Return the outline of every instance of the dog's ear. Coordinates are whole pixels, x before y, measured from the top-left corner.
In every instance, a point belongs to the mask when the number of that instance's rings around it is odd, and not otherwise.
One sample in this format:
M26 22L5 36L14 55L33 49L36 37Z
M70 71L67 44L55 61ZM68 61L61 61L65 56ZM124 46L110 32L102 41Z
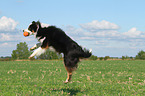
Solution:
M35 23L40 24L40 21L39 20Z
M32 24L35 24L37 22L33 21Z
M36 24L40 26L38 27L41 27L41 25L40 21L37 21Z

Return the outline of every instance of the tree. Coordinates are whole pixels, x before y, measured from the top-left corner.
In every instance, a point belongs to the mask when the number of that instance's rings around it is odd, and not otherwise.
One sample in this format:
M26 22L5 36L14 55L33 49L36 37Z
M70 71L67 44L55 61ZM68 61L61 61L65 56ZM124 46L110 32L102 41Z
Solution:
M93 60L97 60L98 58L98 57L93 55L88 59Z
M101 57L98 59L102 60L105 58Z
M27 59L29 57L30 53L29 49L28 51L28 46L25 41L23 44L23 42L19 42L21 43L17 44L17 49L12 51L12 55L11 53L12 59Z
M139 51L138 55L136 55L135 59L140 59L145 60L145 53L142 49L141 51Z
M125 56L122 56L122 60L125 60Z
M130 57L126 55L127 56L122 56L122 60L128 59L129 61Z
M105 60L109 59L110 57L109 56L105 56L104 59Z

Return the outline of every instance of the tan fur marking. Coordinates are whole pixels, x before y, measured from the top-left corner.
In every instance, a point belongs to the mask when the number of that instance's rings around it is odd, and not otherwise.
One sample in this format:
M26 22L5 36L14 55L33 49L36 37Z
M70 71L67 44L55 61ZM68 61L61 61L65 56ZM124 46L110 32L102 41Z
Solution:
M63 83L67 83L71 81L72 76L72 72L76 70L76 67L70 68L65 66L65 68L67 71L67 78L65 82Z
M41 48L44 49L48 49L49 48L48 44L45 48Z
M32 33L34 33L34 30L32 30Z

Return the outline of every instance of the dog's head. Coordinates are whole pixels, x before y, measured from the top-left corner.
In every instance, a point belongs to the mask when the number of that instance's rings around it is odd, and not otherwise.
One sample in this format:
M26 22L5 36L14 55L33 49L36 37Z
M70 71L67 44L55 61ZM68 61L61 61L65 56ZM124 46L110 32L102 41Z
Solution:
M38 20L37 22L33 21L29 26L28 29L23 30L23 32L28 32L29 33L28 37L29 36L33 34L36 34L38 32L39 28L40 26L41 28L40 23Z

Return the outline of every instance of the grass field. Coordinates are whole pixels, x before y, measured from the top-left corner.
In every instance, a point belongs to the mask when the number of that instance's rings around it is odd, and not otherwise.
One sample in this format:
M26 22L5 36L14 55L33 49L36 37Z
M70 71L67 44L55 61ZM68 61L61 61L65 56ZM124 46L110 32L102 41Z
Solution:
M63 61L10 61L0 62L0 96L51 96L49 95L56 96L67 96L71 95L84 96L129 96L134 95L141 96L145 96L145 61L119 61L115 60L117 61L83 61L79 63L79 65L78 70L74 72L72 81L68 84L64 84L63 81L65 81L66 77L66 71L63 64Z

